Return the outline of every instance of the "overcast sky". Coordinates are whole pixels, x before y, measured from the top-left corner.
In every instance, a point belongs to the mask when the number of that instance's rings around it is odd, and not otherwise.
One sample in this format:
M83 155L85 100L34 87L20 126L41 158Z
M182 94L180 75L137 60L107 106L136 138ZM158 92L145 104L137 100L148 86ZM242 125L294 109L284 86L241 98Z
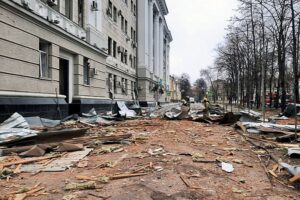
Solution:
M166 0L169 9L169 13L166 17L168 24L173 36L174 41L171 43L170 62L170 71L171 75L179 75L185 72L189 74L193 83L200 75L200 70L213 64L215 54L214 50L218 44L222 42L226 33L225 29L231 16L235 15L233 10L237 8L237 0Z

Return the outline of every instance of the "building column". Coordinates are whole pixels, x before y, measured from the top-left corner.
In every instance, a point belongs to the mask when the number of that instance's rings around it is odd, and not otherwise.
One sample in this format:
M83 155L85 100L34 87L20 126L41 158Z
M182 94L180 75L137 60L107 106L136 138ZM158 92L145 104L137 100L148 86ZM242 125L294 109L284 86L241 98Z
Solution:
M164 51L163 53L164 49L164 35L163 24L162 20L160 20L159 27L159 71L160 69L159 73L159 77L164 81L165 81L164 78Z
M153 4L152 0L149 0L149 17L148 15L149 21L149 32L148 30L149 36L148 35L149 39L149 68L150 72L154 73L154 64L153 66L154 61L153 48L154 44L153 39L153 31L154 33L153 28Z
M160 52L159 50L160 42L159 37L160 39L159 34L160 36L159 31L159 17L157 13L154 17L154 74L159 77L159 68L160 70L159 65L160 64L159 61Z
M138 4L138 31L137 29L138 37L138 67L141 68L145 68L147 69L149 65L149 57L148 59L149 54L149 52L148 54L149 48L148 44L149 42L148 35L149 31L148 26L149 28L148 22L149 24L148 15L148 1L139 1Z

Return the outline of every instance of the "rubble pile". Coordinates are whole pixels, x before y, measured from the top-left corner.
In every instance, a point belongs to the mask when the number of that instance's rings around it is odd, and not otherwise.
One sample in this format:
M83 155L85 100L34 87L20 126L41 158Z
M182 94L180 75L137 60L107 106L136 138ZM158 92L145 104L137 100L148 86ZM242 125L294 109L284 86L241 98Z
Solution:
M137 106L133 106L133 110L129 109L124 102L117 102L112 108L111 112L100 114L93 108L89 112L70 116L61 120L54 120L37 117L24 117L17 113L13 114L9 119L0 124L0 171L1 199L79 199L83 198L94 199L122 199L125 191L127 199L227 199L233 196L238 199L248 197L262 197L274 195L283 198L300 196L295 190L288 195L284 192L297 187L297 183L300 178L300 171L299 162L300 152L297 128L290 118L278 116L269 118L269 122L262 122L260 113L250 110L243 110L239 112L227 112L221 107L217 105L211 107L209 117L203 117L203 107L199 105L168 104L160 108L142 109ZM268 187L273 186L277 181L283 188L277 189L275 193Z

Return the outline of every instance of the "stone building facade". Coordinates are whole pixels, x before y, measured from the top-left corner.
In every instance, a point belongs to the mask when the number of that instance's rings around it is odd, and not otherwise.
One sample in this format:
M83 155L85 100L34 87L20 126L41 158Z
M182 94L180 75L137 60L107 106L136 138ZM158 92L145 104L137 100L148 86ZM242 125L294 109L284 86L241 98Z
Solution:
M65 116L72 113L79 113L84 112L93 107L100 111L109 109L113 100L120 99L130 102L133 98L133 93L136 82L136 61L137 57L136 28L136 0L72 0L0 0L0 119L4 119L10 114L17 111L26 116L38 115L44 117L56 118Z
M170 89L169 80L169 59L170 43L173 39L164 16L168 14L168 9L165 0L146 0L144 1L138 1L138 76L138 83L139 99L145 106L157 101L167 102L168 98L167 96Z

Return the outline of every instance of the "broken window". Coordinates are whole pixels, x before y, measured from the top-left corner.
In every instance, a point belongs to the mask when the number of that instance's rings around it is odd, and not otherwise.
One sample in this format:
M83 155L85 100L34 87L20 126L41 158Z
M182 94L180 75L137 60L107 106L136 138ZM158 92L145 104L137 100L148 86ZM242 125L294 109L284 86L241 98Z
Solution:
M40 65L40 77L45 78L49 78L49 64L48 60L49 48L50 44L44 41L40 41L39 46L40 59L39 57Z
M90 85L90 78L89 74L90 70L90 66L88 58L84 58L83 67L83 68L84 84L86 85Z

